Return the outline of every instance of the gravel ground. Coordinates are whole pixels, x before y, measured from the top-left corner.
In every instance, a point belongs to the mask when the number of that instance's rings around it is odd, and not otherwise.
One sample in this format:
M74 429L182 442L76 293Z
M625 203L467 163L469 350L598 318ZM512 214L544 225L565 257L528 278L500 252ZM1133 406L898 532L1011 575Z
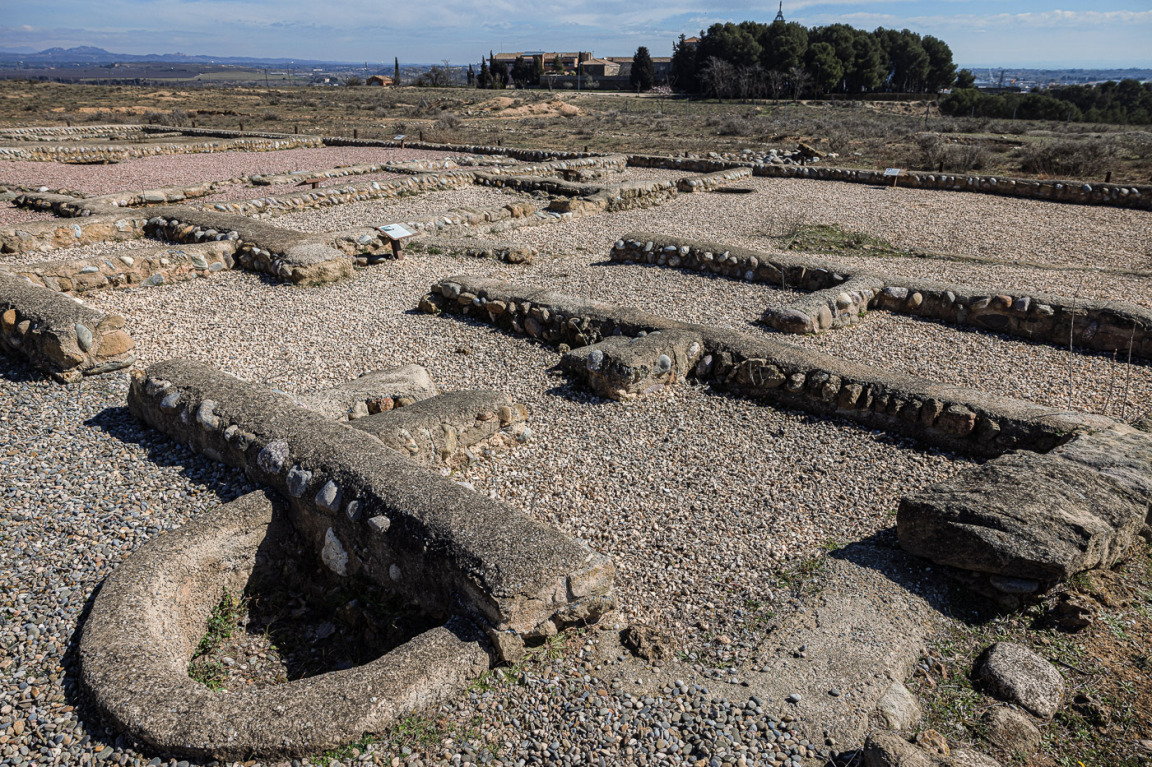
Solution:
M0 225L8 225L29 222L50 220L56 218L54 214L48 211L30 210L16 207L8 203L0 203Z
M503 390L529 407L534 440L456 476L615 557L620 608L613 620L657 624L677 637L697 676L675 681L620 655L610 632L590 631L536 653L524 668L496 675L413 727L427 727L428 744L405 741L348 750L336 763L420 764L423 751L444 764L798 764L824 744L796 743L780 701L749 700L738 679L756 670L753 646L771 618L795 603L775 575L835 543L857 540L890 527L898 497L964 469L970 462L841 422L775 410L689 386L626 404L593 399L551 372L559 355L547 347L479 325L411 312L432 281L454 273L479 273L622 302L679 318L748 330L768 302L788 299L789 292L667 269L604 264L612 240L633 228L732 242L756 240L768 217L835 211L840 225L877 233L846 219L930 227L933 214L973 221L992 202L1020 217L1009 242L1032 259L1048 245L1023 201L896 190L880 206L866 207L867 187L799 181L756 180L769 195L684 197L658 208L519 230L506 237L542 248L533 268L423 254L376 266L341 284L292 288L238 272L176 285L92 294L89 304L125 315L143 364L178 355L205 360L233 374L300 393L346 380L368 369L422 363L444 390L485 387ZM150 760L81 715L67 650L86 602L101 579L139 543L249 489L243 478L141 427L124 409L124 373L61 388L0 357L0 493L7 511L0 540L0 764L145 764ZM1064 406L1068 353L876 312L859 327L795 341L839 354ZM349 227L381 214L400 219L477 202L470 189L291 214L277 224L316 231ZM1066 224L1061 242L1089 264L1105 257L1093 226L1116 226L1108 247L1130 248L1145 214L1053 205ZM1074 356L1075 406L1099 410L1106 385L1130 369L1129 400L1147 402L1152 382L1146 366L1128 367L1099 356ZM156 245L153 240L66 250L68 258ZM892 199L907 197L908 210L887 209ZM995 240L982 226L983 247Z
M117 242L99 242L79 247L39 252L35 251L21 254L0 254L0 264L17 265L44 262L63 262L99 256L109 257L139 249L160 247L165 245L174 244L151 238L140 238L140 239Z
M890 524L898 496L951 474L967 463L835 421L819 421L690 388L626 405L590 399L547 371L559 358L553 350L468 323L408 312L430 282L447 273L476 270L515 276L519 270L489 262L422 256L368 270L353 282L294 289L240 273L169 287L103 293L90 303L125 313L145 363L177 354L202 358L233 373L297 392L344 380L366 369L412 362L424 364L444 389L493 386L530 406L534 441L460 475L480 492L493 494L614 556L619 569L620 620L640 619L670 628L698 660L699 678L681 685L620 662L611 648L592 659L593 644L612 634L591 635L557 657L542 657L516 677L449 705L440 715L469 736L440 742L433 750L445 762L475 761L495 751L507 765L522 760L569 764L653 761L661 748L673 764L713 757L717 764L773 764L809 751L787 735L779 704L746 703L735 673L749 673L748 653L714 636L740 633L750 602L782 608L789 597L773 585L774 568L816 554L830 541L856 540ZM99 745L112 751L112 763L137 763L138 753L80 722L61 659L86 598L110 568L144 539L248 488L234 472L193 456L158 434L141 429L124 410L125 376L115 375L66 389L10 368L0 378L0 420L11 425L0 460L14 523L1 528L6 600L0 634L0 763L78 763ZM612 287L628 288L639 274L588 266ZM360 759L390 761L387 747L364 750ZM57 565L45 566L42 551L52 551ZM214 306L216 317L204 319L203 306Z
M463 207L480 208L505 205L514 199L530 199L527 195L496 188L476 186L468 186L447 191L427 192L408 197L389 198L304 210L279 216L272 220L274 225L299 231L318 233L386 223L397 223L410 220L430 218Z
M59 163L18 161L0 161L0 181L78 190L92 195L164 186L176 183L189 184L249 175L291 172L301 170L324 170L344 165L408 161L422 159L440 159L454 153L420 150L361 147L327 147L312 149L297 149L262 152L227 152L180 155L161 155L134 159L111 165L71 165Z

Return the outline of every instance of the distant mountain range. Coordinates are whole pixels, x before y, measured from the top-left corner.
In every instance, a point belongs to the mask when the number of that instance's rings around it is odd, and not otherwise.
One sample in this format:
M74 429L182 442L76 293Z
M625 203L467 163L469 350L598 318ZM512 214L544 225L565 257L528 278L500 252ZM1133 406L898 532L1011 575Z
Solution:
M156 62L213 64L228 64L245 66L294 64L299 66L350 63L286 58L226 57L191 55L181 53L151 54L138 55L110 52L95 46L79 46L70 48L55 47L39 51L27 48L0 48L0 63L13 64L20 62L31 68L47 65L83 64L87 65L135 62Z

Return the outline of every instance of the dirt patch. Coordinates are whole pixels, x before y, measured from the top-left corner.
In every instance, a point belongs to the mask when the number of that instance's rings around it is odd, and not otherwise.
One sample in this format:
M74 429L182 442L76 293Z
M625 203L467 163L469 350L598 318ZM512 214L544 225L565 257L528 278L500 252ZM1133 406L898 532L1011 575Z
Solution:
M133 105L135 106L95 107L82 107L71 109L64 107L58 107L51 109L52 112L61 113L69 111L80 114L87 114L112 113L134 115L142 115L152 113L168 113L172 110L159 109L155 107Z
M1075 767L1079 764L1130 766L1142 765L1139 741L1152 738L1152 659L1148 649L1152 636L1152 565L1146 545L1124 563L1111 570L1080 576L1051 593L1042 601L1021 612L999 613L989 609L987 601L974 598L968 605L956 607L957 625L936 642L908 685L926 704L922 729L937 729L953 743L995 750L985 739L984 713L999 703L975 689L969 675L978 654L994 641L1009 641L1027 645L1056 666L1068 685L1065 701L1051 722L1032 719L1044 735L1041 753L1027 756L1026 763L1038 767ZM1067 602L1083 606L1089 625L1078 630L1068 619ZM1013 764L1020 755L999 753L1004 764Z
M521 103L511 97L497 97L477 105L477 110L505 118L550 117L560 116L569 117L581 115L585 112L580 108L559 99L555 99L545 102Z

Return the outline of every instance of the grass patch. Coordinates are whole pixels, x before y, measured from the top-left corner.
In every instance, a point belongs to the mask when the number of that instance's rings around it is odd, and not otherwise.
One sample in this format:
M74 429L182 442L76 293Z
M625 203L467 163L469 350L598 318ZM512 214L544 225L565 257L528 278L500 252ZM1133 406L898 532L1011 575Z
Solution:
M224 668L221 662L209 656L221 645L233 636L240 622L247 610L247 600L239 598L225 589L220 601L213 609L209 616L206 632L199 642L197 649L188 667L188 673L191 678L214 690L221 688L225 674Z
M886 241L863 233L846 230L834 224L806 224L801 226L797 232L786 239L786 248L791 251L827 254L859 255L877 257L907 257L913 254Z
M1127 562L1111 570L1076 577L1021 611L1004 611L958 587L951 601L952 627L934 641L908 685L923 703L924 717L919 727L937 729L955 746L962 745L990 753L1004 764L1025 764L1040 767L1084 767L1099 765L1134 767L1142 763L1133 751L1135 741L1152 737L1152 663L1146 649L1152 633L1152 620L1140 609L1152 604L1152 576L1147 547L1138 547ZM970 679L976 660L986 647L1001 640L1025 645L1055 665L1068 685L1064 702L1053 721L1033 720L1043 735L1041 752L1032 756L1000 752L987 741L984 713L1002 703L983 693ZM1075 592L1097 604L1091 625L1073 633L1060 628L1056 607L1062 592Z

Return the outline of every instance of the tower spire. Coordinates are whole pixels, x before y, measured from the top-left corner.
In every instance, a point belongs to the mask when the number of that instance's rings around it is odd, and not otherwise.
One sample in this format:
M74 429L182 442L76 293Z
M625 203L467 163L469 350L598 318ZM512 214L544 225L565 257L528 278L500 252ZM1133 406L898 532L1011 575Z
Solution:
M785 20L782 11L782 0L780 0L778 12L773 22L779 22L783 23Z

